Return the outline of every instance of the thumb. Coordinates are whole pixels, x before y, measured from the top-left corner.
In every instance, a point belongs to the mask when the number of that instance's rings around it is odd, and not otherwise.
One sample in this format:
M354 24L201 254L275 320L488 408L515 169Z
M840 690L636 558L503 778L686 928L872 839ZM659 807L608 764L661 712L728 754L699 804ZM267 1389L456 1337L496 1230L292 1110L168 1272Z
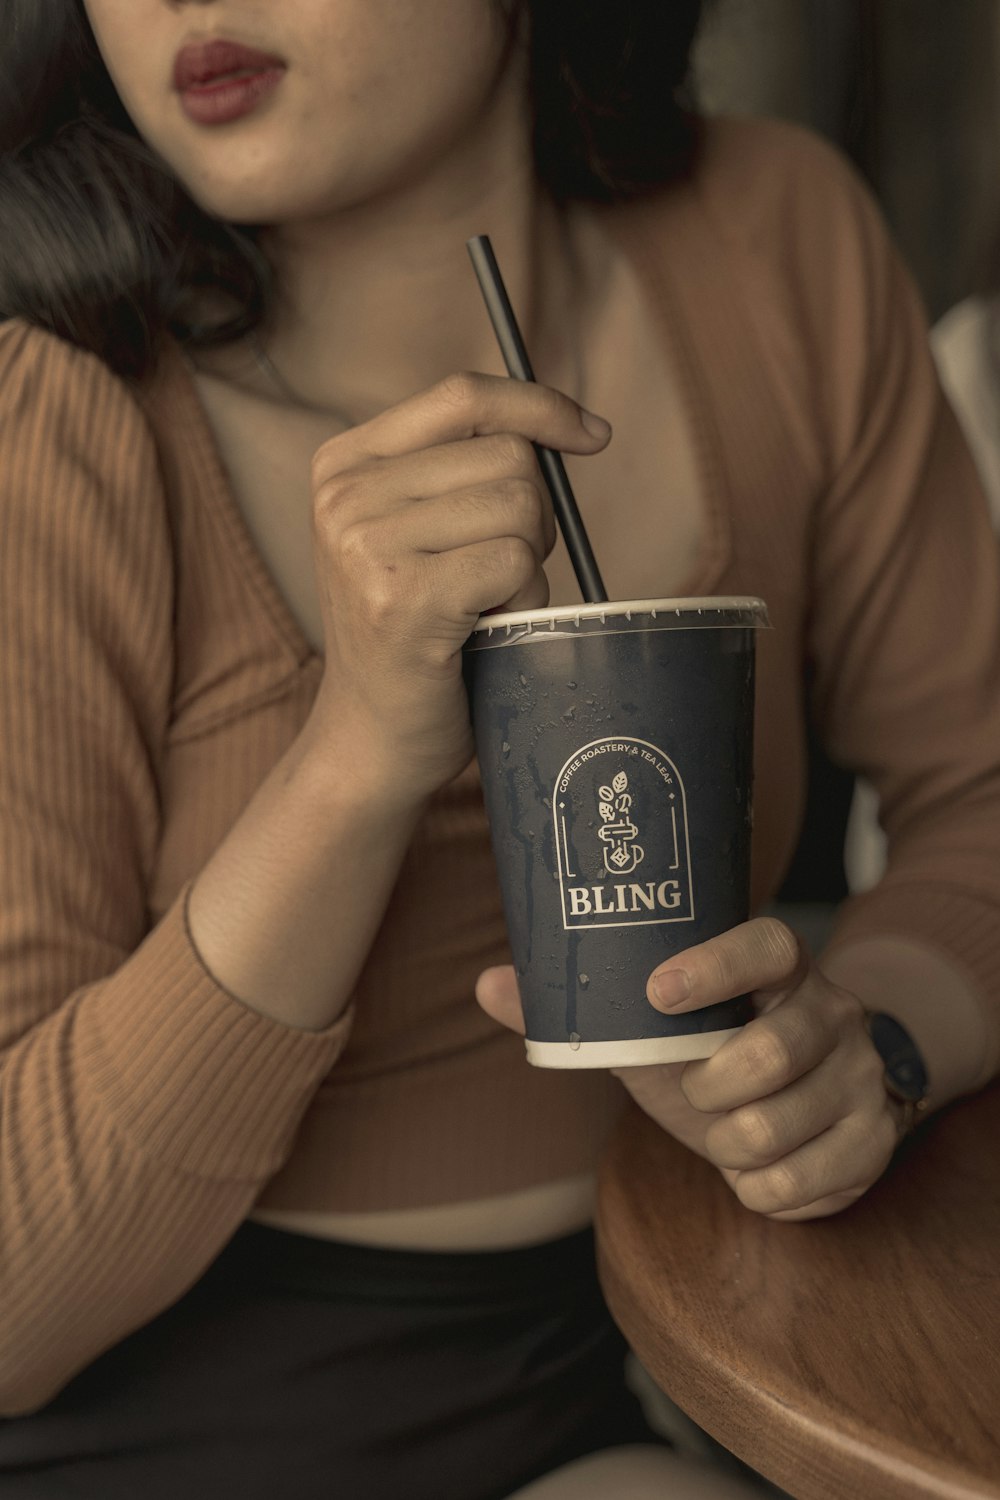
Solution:
M508 965L486 969L480 976L476 985L476 1000L485 1013L498 1022L521 1035L525 1034L525 1025L519 991L513 967Z

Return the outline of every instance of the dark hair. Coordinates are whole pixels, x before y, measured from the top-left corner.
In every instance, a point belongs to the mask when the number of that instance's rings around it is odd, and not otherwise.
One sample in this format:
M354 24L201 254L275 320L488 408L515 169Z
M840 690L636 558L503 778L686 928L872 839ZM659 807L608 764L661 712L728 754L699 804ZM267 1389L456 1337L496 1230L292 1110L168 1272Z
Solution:
M258 324L267 306L270 276L253 228L227 225L201 210L139 137L119 100L93 39L81 0L7 0L0 40L0 318L20 316L96 353L121 375L140 376L150 367L165 331L196 345L229 341ZM557 201L633 198L685 169L694 148L694 117L684 92L689 54L701 9L700 0L505 0L514 20L524 6L530 23L535 155L540 178Z

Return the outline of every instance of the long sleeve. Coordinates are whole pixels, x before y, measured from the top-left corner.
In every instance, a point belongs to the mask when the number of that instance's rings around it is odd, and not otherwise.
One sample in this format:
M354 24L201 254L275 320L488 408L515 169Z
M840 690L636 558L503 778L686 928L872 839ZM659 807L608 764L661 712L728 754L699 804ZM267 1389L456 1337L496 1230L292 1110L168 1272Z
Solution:
M786 689L793 630L810 713L831 758L875 783L889 845L889 865L880 883L840 908L827 957L891 942L946 966L963 1059L948 1058L952 1086L978 1087L996 1074L1000 1060L1000 562L979 477L935 374L923 308L866 187L839 154L807 131L773 122L711 121L696 186L709 231L701 240L715 280L696 273L698 339L706 361L724 359L714 379L718 419L738 493L753 494L742 513L743 583L759 577L764 596L777 568L787 570L794 584L782 588L783 674L769 708ZM878 999L888 1010L899 997L890 991ZM944 1036L948 1024L938 1015L933 1031ZM729 309L726 327L714 301Z
M807 638L816 721L834 759L869 776L878 791L888 843L888 867L880 884L842 908L830 948L883 935L904 938L945 955L983 1008L978 1057L968 1059L968 1086L981 1085L996 1073L1000 1059L1000 561L978 475L934 370L923 309L866 192L835 159L824 165L825 197L815 185L802 208L811 249L802 265L818 267L808 319L824 358L824 410L827 481L818 502L812 536L812 605Z
M0 1414L20 1414L45 1404L74 1373L181 1296L200 1276L242 1221L264 1184L285 1163L309 1098L344 1046L351 1013L323 1033L297 1031L256 1013L220 989L202 965L186 930L183 893L154 930L148 931L146 892L159 832L157 763L170 710L173 594L172 542L155 447L138 404L97 360L13 322L0 329L0 1390Z

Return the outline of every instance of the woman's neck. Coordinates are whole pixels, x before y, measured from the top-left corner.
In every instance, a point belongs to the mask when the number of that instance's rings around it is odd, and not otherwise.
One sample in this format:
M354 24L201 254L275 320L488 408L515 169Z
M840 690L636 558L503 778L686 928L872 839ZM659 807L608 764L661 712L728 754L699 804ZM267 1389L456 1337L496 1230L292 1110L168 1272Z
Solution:
M472 152L447 172L346 212L269 231L264 245L276 271L277 292L273 314L259 337L286 384L310 404L345 411L357 422L460 369L502 373L502 366L464 244L472 234L489 232L540 379L571 383L575 326L588 277L564 218L539 187L531 166L529 147L520 130L488 152Z

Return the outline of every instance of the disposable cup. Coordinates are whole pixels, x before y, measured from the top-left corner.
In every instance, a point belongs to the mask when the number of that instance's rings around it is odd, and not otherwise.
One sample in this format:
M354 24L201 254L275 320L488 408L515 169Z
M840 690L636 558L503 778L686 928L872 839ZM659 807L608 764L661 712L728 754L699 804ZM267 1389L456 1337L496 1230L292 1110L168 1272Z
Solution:
M639 600L483 616L463 652L478 758L510 943L525 1015L527 1060L543 1067L584 1068L653 1064L708 1056L752 1017L748 995L674 1016L657 1011L646 998L647 979L662 961L747 919L751 827L755 636L768 623L765 603L749 596Z

